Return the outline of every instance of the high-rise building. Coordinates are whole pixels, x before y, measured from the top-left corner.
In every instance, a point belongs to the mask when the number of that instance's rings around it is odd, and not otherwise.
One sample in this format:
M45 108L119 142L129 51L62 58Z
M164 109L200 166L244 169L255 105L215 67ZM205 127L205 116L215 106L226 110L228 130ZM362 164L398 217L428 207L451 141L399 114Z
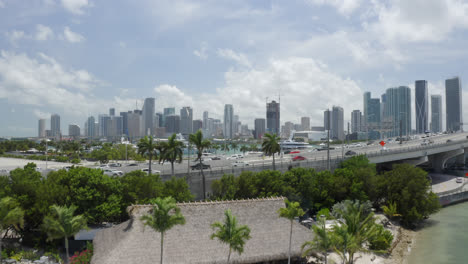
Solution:
M331 111L328 109L324 111L324 129L326 130L330 130L331 116Z
M239 133L240 127L239 117L238 115L234 115L233 118L233 136L234 136Z
M129 133L128 135L128 114L133 112L129 111L127 112L120 112L120 116L122 119L122 134L124 134L128 137Z
M116 138L120 138L122 136L123 132L123 126L122 128L123 121L122 123L123 118L120 116L110 116L110 122L108 126L108 137Z
M266 121L267 129L266 129L268 133L273 134L280 135L280 104L273 100L271 103L267 103L266 108Z
M284 138L289 138L291 134L291 133L294 129L294 123L287 121L282 128L281 131L282 134L280 135Z
M445 99L446 97L446 131L463 131L462 100L462 89L461 82L458 76L445 81L446 94Z
M369 138L373 139L379 137L379 131L381 124L381 115L382 117L380 98L371 98L371 92L364 92L364 112L361 121L362 125L361 126L361 130L367 132ZM386 101L386 95L382 95L382 99Z
M109 134L109 128L111 124L111 117L108 115L104 114L100 114L98 117L99 129L99 137L107 137Z
M167 108L164 108L163 111L163 126L167 127L166 126L166 122L165 121L167 116L171 115L175 115L175 107L171 107Z
M362 116L362 114L360 110L353 110L351 114L351 132L353 133L357 132L361 132Z
M95 118L93 116L89 116L87 120L87 126L86 130L87 132L86 134L88 138L93 138L95 137L97 133L96 134Z
M301 117L301 130L305 131L309 131L310 129L310 118L308 117Z
M202 120L193 120L193 133L197 132L198 130L202 130L203 122Z
M142 127L142 117L141 112L140 110L136 110L128 113L128 135L130 139L134 139L142 136L142 132L140 128Z
M384 115L385 119L391 120L391 127L389 130L388 136L392 137L401 135L400 133L405 136L411 132L411 92L409 87L405 86L401 86L394 88L390 88L386 90L386 101L387 99Z
M415 83L415 103L416 125L416 133L421 134L425 133L428 129L428 95L427 80L417 80Z
M193 132L193 109L190 107L183 107L180 111L180 133L181 133L185 136L187 136Z
M330 134L332 139L344 140L345 139L344 130L344 112L342 107L337 106L333 106L332 110L331 125L331 132Z
M144 135L152 135L153 130L155 127L154 121L155 109L155 98L145 98L143 107L142 112L143 112L142 116L143 120L143 127Z
M38 126L38 137L41 138L45 138L46 136L46 119L39 119Z
M225 105L224 114L224 125L223 134L225 139L231 139L233 138L234 124L234 110L232 105L231 104L227 104Z
M431 95L431 131L435 133L443 132L442 131L442 99L441 95Z
M203 114L203 128L204 130L208 130L208 123L209 115L208 111L204 111Z
M178 115L168 115L170 116L166 116L166 133L171 134L176 133L180 133L180 116Z
M68 135L71 137L76 139L76 138L80 137L80 127L76 124L70 124L68 127Z
M157 127L162 128L160 127L164 127L164 120L163 113L159 112L157 112L156 115L156 119L158 120Z
M60 137L61 135L60 116L57 114L52 114L51 117L51 124L50 128L51 128L52 137Z
M115 116L115 108L110 108L109 111L109 116Z
M256 139L261 139L265 133L266 127L266 120L263 118L256 118L254 122L255 126L254 137Z

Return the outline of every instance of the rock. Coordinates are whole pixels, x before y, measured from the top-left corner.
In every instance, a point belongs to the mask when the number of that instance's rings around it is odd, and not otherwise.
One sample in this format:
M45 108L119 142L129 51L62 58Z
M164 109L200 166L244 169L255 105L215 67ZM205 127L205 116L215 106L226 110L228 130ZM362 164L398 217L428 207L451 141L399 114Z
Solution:
M36 260L32 263L37 264L46 264L46 262L42 260Z

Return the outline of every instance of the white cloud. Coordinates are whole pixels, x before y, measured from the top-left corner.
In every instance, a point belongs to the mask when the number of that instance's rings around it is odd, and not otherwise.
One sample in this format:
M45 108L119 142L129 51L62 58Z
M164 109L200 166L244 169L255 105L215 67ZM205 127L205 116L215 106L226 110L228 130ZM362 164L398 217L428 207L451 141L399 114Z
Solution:
M108 102L96 99L89 95L91 90L103 83L84 70L65 69L58 62L44 54L38 54L37 58L31 58L24 54L17 54L12 52L0 51L0 98L4 98L12 103L39 106L55 107L61 109L66 113L81 117L86 115L86 110L90 110L110 105Z
M4 8L5 6L5 2L4 4L3 0L0 0L0 8Z
M206 60L208 58L207 51L207 46L206 42L203 42L200 49L199 50L195 50L194 49L193 54L203 60Z
M308 0L309 3L316 5L328 5L333 7L336 8L339 13L347 16L353 13L356 9L360 7L363 1L361 0Z
M249 60L244 53L237 53L230 49L218 49L217 51L217 55L223 58L235 61L237 63L242 66L251 67L251 64Z
M156 104L161 109L167 107L175 106L179 108L186 106L193 106L194 102L191 96L186 94L179 89L175 86L172 86L167 84L163 84L158 86L154 88L156 95Z
M11 43L12 45L16 45L18 40L29 38L29 36L25 34L25 32L24 31L14 30L10 32L6 32L6 36Z
M118 43L121 48L126 48L127 46L128 45L124 42L122 41L118 41L120 42Z
M468 28L468 3L457 0L393 0L387 5L377 1L372 1L376 22L363 21L363 27L367 30L380 37L383 43L392 42L423 42L425 41L438 42L446 39L448 34L458 28Z
M46 26L39 24L36 27L37 32L36 33L35 39L40 41L44 41L53 37L53 33L52 29Z
M79 15L83 15L85 11L83 10L86 8L88 8L92 6L92 4L90 1L86 0L61 0L63 7L68 11L74 14Z
M35 109L34 108L33 113L37 118L42 119L46 119L50 118L51 114L52 113L46 112L44 112L38 109Z
M80 33L76 33L72 31L71 31L69 27L65 27L64 32L64 38L71 43L76 43L81 42L85 40L85 37L79 34Z

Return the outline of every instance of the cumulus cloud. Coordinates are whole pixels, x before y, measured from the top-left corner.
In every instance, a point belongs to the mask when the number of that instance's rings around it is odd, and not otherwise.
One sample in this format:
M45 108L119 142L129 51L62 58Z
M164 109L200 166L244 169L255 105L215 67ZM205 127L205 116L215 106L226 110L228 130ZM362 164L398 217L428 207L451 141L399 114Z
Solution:
M44 41L49 39L53 37L53 32L51 28L40 24L39 23L36 27L37 33L36 31L35 39L40 41Z
M83 10L86 8L88 8L92 6L91 2L87 0L61 0L63 7L68 11L74 14L79 15L83 15L85 11Z
M333 7L336 8L339 13L345 15L349 15L355 11L356 9L360 7L363 1L361 0L308 0L309 3L316 5L328 5Z
M203 60L206 60L208 58L207 49L207 44L204 42L203 42L200 49L199 50L195 50L194 49L193 54Z
M42 119L46 119L50 118L51 114L52 113L42 111L38 109L34 109L33 112L33 113L37 118Z
M64 32L64 38L71 43L76 43L81 42L85 40L85 37L78 33L71 31L69 27L65 27Z
M8 40L10 41L12 45L16 45L18 41L22 39L29 38L29 36L24 33L26 32L18 30L13 30L13 31L5 33Z
M156 105L161 109L166 107L170 107L175 106L179 108L186 106L193 106L194 102L191 96L185 93L175 86L172 86L167 84L163 84L154 88L154 92L156 93Z
M4 8L5 6L5 2L4 4L3 0L0 0L0 8Z
M234 61L238 64L242 66L251 67L251 64L249 60L245 54L241 53L237 53L234 51L230 49L218 49L217 51L217 55L223 58L228 59Z

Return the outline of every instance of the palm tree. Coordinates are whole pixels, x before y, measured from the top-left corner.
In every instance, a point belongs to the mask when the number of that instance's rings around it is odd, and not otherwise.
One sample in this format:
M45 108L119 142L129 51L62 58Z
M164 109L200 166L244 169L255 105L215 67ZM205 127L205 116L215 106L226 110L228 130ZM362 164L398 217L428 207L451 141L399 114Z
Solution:
M154 207L151 215L145 215L140 218L141 221L143 221L144 225L150 227L161 234L160 257L160 263L163 264L163 254L164 234L169 230L176 225L185 225L185 220L184 216L180 213L180 209L181 208L177 207L175 199L169 196L163 199L159 197L154 200Z
M180 162L182 162L184 143L180 141L176 140L176 134L174 133L173 135L169 137L167 142L161 142L161 146L160 160L167 161L171 163L172 176L174 176L174 162L182 163Z
M280 138L275 134L273 134L265 133L263 137L262 147L262 151L268 156L273 155L273 170L275 170L275 154L280 152L281 149L279 144Z
M225 142L222 146L221 144L221 150L225 152L225 155L230 149L229 144L227 144L226 140Z
M14 199L10 197L5 197L0 200L0 253L2 252L2 245L3 233L7 230L12 227L17 230L21 227L22 228L24 224L24 211L20 208L18 203ZM0 263L2 263L2 255L0 254Z
M211 148L215 150L215 154L217 154L217 150L219 150L221 148L220 145L216 144L212 144Z
M207 198L206 197L206 193L205 178L203 170L203 166L201 157L204 150L210 147L211 143L208 139L203 139L203 135L200 129L196 133L192 134L189 135L189 142L195 146L197 150L197 159L195 159L199 161L199 164L202 176L203 192L203 199Z
M238 143L234 142L233 142L229 145L231 145L231 149L235 151L239 148Z
M229 244L229 251L227 261L229 263L232 250L237 251L239 255L243 253L244 245L249 238L250 240L250 228L246 225L238 226L236 217L232 215L231 211L229 209L225 211L225 218L224 223L216 222L211 225L213 229L218 229L211 235L211 239L217 238L221 243Z
M46 231L48 237L47 241L64 238L65 243L66 255L66 259L68 264L70 258L69 254L68 237L72 236L79 232L82 229L87 229L86 218L82 215L73 216L77 207L73 205L69 207L64 206L52 205L51 208L51 214L44 217L42 228Z
M332 249L331 233L326 230L325 222L326 224L326 217L320 217L317 225L312 225L312 229L315 235L314 240L306 242L302 245L303 255L304 257L310 254L315 251L324 251L325 264L327 264L327 259L328 251ZM305 247L307 249L304 251Z
M289 243L288 260L288 264L290 264L291 250L292 233L293 221L296 217L304 216L304 212L301 208L298 202L291 202L287 199L285 199L286 207L284 208L280 208L278 211L280 217L286 218L290 220L290 236Z
M257 144L250 144L249 148L250 148L251 151L257 151L258 149L258 148Z
M148 175L152 174L151 173L151 170L152 158L157 156L157 154L156 150L160 149L160 148L159 144L155 143L152 136L145 136L144 138L140 139L139 143L137 144L138 148L138 153L142 155L147 155L149 159L149 166Z
M244 154L242 155L245 155L245 152L249 151L249 147L247 145L243 145L240 147L240 151Z

